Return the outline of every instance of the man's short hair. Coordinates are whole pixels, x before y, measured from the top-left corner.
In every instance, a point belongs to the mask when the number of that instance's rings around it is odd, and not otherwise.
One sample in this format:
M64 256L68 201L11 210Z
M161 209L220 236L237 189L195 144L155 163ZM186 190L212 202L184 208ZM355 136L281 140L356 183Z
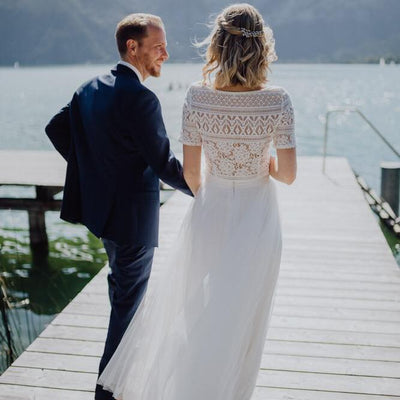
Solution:
M139 42L139 46L142 39L147 36L147 27L151 25L157 27L164 29L164 25L160 17L151 14L139 13L135 13L126 16L118 23L115 34L118 50L121 56L122 56L126 53L127 49L126 43L128 39L133 39Z

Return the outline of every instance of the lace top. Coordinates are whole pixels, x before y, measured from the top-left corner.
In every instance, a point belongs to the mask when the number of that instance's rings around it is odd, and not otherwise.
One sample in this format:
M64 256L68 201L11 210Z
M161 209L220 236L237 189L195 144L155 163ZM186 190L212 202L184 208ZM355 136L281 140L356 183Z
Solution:
M183 108L182 128L179 140L184 144L196 146L203 145L207 172L223 178L234 179L244 179L267 175L269 167L269 148L272 141L276 149L295 147L294 123L294 116L292 104L288 93L281 87L268 87L262 90L246 92L230 92L215 90L197 83L188 88Z

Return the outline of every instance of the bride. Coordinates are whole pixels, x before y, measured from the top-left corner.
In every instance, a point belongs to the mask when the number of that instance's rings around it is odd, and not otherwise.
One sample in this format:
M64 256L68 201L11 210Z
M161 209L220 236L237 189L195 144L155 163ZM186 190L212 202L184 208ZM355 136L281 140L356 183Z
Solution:
M98 383L120 400L249 400L255 387L268 326L273 306L281 253L281 231L274 179L289 184L296 178L296 162L293 109L289 95L283 88L267 85L266 74L269 64L276 60L272 31L265 26L259 11L247 4L237 4L224 9L216 19L213 29L207 40L206 63L203 68L203 82L194 84L188 89L184 103L181 140L184 154L184 177L195 195L183 222L168 263L152 273L147 292L115 353L99 378ZM202 149L205 157L206 171L202 178L200 171ZM270 156L271 144L276 148L277 158Z

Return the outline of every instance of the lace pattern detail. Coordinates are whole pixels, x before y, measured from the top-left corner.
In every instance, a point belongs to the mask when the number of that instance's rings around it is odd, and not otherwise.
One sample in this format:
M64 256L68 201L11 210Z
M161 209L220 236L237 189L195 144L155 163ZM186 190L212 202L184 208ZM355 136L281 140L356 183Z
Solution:
M294 116L293 107L289 96L284 89L277 87L269 87L260 91L248 92L229 92L217 91L199 84L194 84L187 91L183 109L181 134L179 139L183 144L195 146L203 146L206 164L207 172L217 176L232 179L240 179L251 178L268 174L269 160L269 150L271 143L277 148L290 148L295 147L294 125Z
M201 136L197 130L196 127L195 115L191 109L188 102L188 93L184 102L183 108L182 123L182 131L179 140L185 144L197 146L202 144Z
M290 98L287 93L286 93L283 99L282 109L281 112L281 116L277 125L277 128L273 138L275 148L292 148L296 145L295 141L294 128L294 112L292 104Z

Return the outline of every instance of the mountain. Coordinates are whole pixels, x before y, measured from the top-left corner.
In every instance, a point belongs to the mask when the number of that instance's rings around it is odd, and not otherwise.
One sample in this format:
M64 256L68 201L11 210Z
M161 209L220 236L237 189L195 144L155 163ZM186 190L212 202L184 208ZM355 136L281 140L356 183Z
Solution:
M22 65L67 64L76 63L111 63L118 57L114 37L115 26L122 17L133 12L147 12L160 15L166 26L169 50L172 61L190 62L199 61L198 51L190 45L195 38L204 38L208 31L207 24L210 20L210 15L218 13L227 3L221 0L201 0L191 3L180 0L153 0L144 6L142 1L134 0L34 0L0 0L0 65L12 65L17 61ZM383 57L400 61L400 0L255 0L250 3L257 7L274 31L277 53L281 62L361 62L376 61Z

